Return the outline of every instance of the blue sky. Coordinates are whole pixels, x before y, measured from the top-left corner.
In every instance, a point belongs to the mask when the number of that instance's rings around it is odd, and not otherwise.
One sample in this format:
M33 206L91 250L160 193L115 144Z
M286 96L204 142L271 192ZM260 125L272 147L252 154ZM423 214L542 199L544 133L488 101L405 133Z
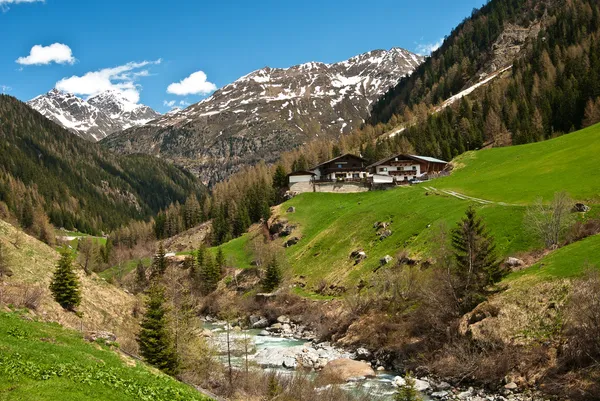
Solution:
M297 1L269 0L241 1L225 0L210 2L202 0L136 0L0 0L0 90L25 101L57 86L65 90L78 91L83 98L105 87L114 87L125 92L133 101L137 100L162 112L170 110L164 102L194 103L205 97L215 88L221 87L252 71L266 66L285 67L309 61L336 62L370 50L400 47L423 53L427 47L436 44L476 7L481 6L485 0L425 0L417 1L311 0Z

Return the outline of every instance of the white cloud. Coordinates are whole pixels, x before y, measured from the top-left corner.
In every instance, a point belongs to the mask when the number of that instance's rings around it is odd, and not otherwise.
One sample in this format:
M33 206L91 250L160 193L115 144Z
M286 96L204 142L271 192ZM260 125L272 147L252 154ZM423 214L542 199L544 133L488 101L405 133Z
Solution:
M46 1L44 0L0 0L0 10L5 11L9 10L9 5L27 3L36 3L38 2L43 3Z
M163 104L165 107L169 107L171 108L175 106L176 102L175 100L171 100L171 101L164 100L163 103Z
M9 86L3 85L0 85L0 93L6 93L11 91L13 89Z
M51 63L66 64L73 64L76 60L73 56L71 48L65 44L55 43L48 46L36 45L32 47L30 54L26 57L21 57L16 60L17 63L23 65L46 65Z
M134 103L138 103L140 98L140 85L135 82L138 77L142 77L150 75L147 70L139 70L149 65L161 64L162 60L160 59L155 61L131 62L124 65L112 68L108 68L97 71L89 72L82 76L74 76L60 80L56 85L57 89L76 94L88 96L92 96L110 90L114 90L119 92L128 100Z
M422 56L428 56L435 51L441 47L444 41L444 38L440 38L437 42L433 43L423 43L417 44L416 50L417 54L421 55Z
M190 105L190 103L184 100L181 100L179 103L180 106L182 106L186 107Z
M215 84L207 81L207 75L202 71L198 71L193 73L188 77L177 83L173 83L168 86L167 91L168 93L181 96L192 95L206 95L216 90L217 88Z

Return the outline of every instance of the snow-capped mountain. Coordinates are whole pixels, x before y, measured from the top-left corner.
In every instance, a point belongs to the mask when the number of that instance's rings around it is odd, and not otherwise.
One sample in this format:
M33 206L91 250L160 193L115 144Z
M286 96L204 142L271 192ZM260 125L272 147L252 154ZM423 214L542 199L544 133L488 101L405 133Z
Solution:
M361 125L369 114L372 103L403 77L409 74L423 61L421 57L402 49L394 48L388 51L376 50L353 57L348 60L332 64L312 62L287 68L264 68L253 72L218 90L210 97L179 112L170 113L143 126L134 128L112 135L103 142L107 147L122 153L151 153L177 161L196 172L208 183L222 179L245 164L252 164L261 159L272 161L281 153L316 137L337 137Z
M97 95L85 100L69 93L54 89L46 94L37 97L27 102L28 105L42 114L46 117L68 129L83 138L92 141L98 141L115 132L135 126L142 125L161 116L149 107L130 102L119 93L115 91L108 91Z

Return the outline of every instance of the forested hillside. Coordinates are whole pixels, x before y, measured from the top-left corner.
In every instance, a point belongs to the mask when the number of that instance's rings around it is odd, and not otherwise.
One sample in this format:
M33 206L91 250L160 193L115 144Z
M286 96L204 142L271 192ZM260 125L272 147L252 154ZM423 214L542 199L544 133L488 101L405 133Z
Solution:
M600 46L599 42L600 14L598 2L592 0L554 1L536 0L493 0L454 30L442 46L410 77L403 80L374 106L370 124L406 125L407 129L393 140L407 139L419 153L450 159L467 150L477 149L487 144L500 145L528 143L549 138L559 133L567 133L595 123L600 119ZM443 101L475 83L483 76L512 65L512 70L461 101L440 111L435 109ZM510 58L511 52L515 53L515 62Z
M92 233L114 229L131 220L148 218L175 202L183 202L190 194L200 198L204 196L203 188L197 179L186 171L150 156L134 155L125 157L115 156L97 146L73 135L14 98L2 95L0 99L0 199L0 211L4 218L15 218L27 230L44 239L51 238L48 222L55 226Z

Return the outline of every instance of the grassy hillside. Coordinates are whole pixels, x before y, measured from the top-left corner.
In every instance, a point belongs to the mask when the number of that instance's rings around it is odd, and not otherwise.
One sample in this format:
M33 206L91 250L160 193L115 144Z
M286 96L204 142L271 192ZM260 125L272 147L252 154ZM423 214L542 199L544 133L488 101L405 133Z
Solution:
M91 344L84 341L79 333L64 329L59 325L32 321L30 316L22 316L16 313L0 313L0 401L30 401L61 400L65 401L94 400L128 401L141 400L154 401L197 400L210 400L193 389L143 364L121 355L97 343Z
M82 290L82 305L77 309L84 313L82 319L71 313L65 312L53 299L48 287L59 255L56 250L29 236L7 223L0 220L0 238L9 266L13 273L12 277L4 278L3 295L1 303L33 308L35 314L45 320L58 322L68 327L79 329L109 331L116 334L120 343L128 349L135 350L134 336L138 329L137 320L131 315L138 302L136 298L111 285L96 275L86 276L81 269L77 268Z
M600 124L577 132L539 143L469 152L452 161L456 168L450 177L437 180L430 184L436 187L453 190L473 196L490 200L522 204L529 203L540 197L550 200L556 191L565 191L578 200L600 203L600 169L597 165L600 153Z
M340 194L310 193L299 196L285 203L279 210L283 211L292 206L296 207L296 212L292 214L282 213L282 217L297 225L299 229L292 235L301 235L302 239L297 245L288 248L287 253L295 275L305 275L314 283L322 279L332 282L354 282L366 277L366 273L378 267L381 258L387 255L395 256L399 251L407 251L412 257L428 259L436 248L440 226L452 228L462 217L470 202L445 195L428 193L422 186L356 194ZM525 208L497 205L475 205L496 237L500 255L506 256L530 249L539 245L522 231ZM375 222L389 222L392 235L381 241L374 226ZM363 249L369 257L356 266L349 256L351 251Z

